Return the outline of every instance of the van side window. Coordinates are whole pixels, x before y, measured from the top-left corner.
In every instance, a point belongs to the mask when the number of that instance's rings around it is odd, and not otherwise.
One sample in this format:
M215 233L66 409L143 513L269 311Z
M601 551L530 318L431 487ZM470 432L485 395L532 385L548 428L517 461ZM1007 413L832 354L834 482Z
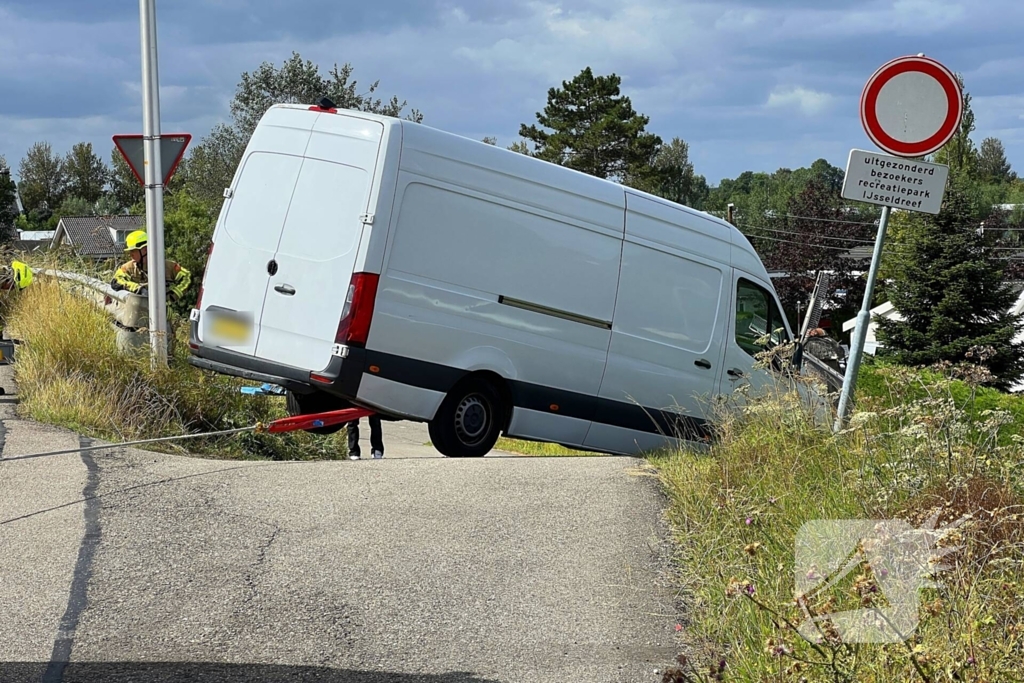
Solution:
M736 311L736 342L745 351L752 356L765 350L764 346L757 343L758 339L771 332L770 347L788 342L782 315L771 294L761 286L740 278L737 288Z

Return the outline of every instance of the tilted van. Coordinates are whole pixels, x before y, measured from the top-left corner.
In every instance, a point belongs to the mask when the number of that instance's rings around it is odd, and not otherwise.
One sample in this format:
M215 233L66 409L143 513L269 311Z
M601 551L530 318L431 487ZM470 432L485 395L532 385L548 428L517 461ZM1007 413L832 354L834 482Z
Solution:
M220 213L199 300L191 317L191 362L200 368L286 387L292 413L320 412L353 403L376 410L384 417L427 422L433 445L447 457L486 455L500 434L610 453L631 454L704 434L710 396L732 392L740 382L760 382L765 370L753 370L756 339L772 329L790 333L766 270L746 238L734 226L706 214L603 180L517 153L398 119L316 106L276 105L266 112L248 144Z

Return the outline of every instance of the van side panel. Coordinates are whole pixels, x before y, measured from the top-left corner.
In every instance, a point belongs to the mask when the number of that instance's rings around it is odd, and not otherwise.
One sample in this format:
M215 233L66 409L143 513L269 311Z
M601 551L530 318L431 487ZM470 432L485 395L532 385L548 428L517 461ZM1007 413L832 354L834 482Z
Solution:
M620 243L616 235L595 230L578 220L534 209L453 186L414 181L405 185L396 233L389 260L389 270L413 275L440 283L478 290L514 300L606 323L611 321L617 280Z
M407 125L395 208L367 346L367 360L380 367L380 376L443 394L468 371L487 370L508 379L515 406L550 413L552 404L565 403L560 418L579 444L584 438L606 360L618 273L625 202L621 190L609 199L607 190L577 194L574 182L582 187L595 179L572 177L569 188L537 184L537 172L548 173L547 165L472 142ZM522 436L550 436L550 429L517 415L513 420ZM361 387L358 399L373 404L370 394ZM432 419L433 413L413 416Z
M723 311L730 271L728 261L731 244L728 232L710 229L689 213L627 193L626 236L608 361L600 392L601 401L585 444L596 448L613 446L620 451L624 441L634 443L631 451L651 445L650 434L685 432L687 436L694 436L708 416L706 411L719 383L721 347L726 327Z

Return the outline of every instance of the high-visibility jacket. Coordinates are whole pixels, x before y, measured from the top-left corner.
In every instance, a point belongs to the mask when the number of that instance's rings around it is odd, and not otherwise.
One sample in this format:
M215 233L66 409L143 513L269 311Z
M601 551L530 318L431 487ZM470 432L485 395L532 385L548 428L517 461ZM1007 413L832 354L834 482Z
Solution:
M23 290L31 284L33 280L33 273L30 267L26 264L19 261L12 261L11 267L14 275L15 281L19 290Z
M116 291L126 290L138 294L142 288L148 285L148 272L138 263L132 260L118 267L110 286ZM165 276L168 294L173 300L181 299L191 282L191 275L189 271L174 261L168 260L165 265Z

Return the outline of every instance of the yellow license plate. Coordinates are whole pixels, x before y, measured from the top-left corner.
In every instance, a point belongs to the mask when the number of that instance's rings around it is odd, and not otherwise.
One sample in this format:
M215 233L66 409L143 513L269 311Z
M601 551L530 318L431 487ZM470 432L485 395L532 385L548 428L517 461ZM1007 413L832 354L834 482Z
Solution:
M210 314L208 321L208 331L212 341L216 344L243 344L249 341L252 330L252 323L244 317L227 316L222 314Z

